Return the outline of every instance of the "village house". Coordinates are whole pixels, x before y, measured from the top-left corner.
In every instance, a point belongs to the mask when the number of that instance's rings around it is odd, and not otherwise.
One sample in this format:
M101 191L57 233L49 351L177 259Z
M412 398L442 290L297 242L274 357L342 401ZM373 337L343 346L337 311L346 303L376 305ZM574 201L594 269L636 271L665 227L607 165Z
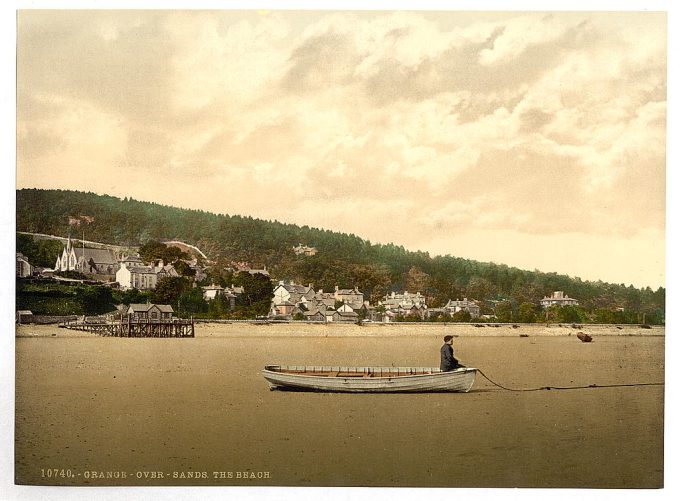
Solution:
M288 301L283 302L272 306L270 313L271 316L292 317L293 314L296 308L296 305Z
M31 310L17 310L15 320L17 324L21 325L22 324L33 323L34 319L34 316Z
M312 256L316 255L317 251L317 249L300 243L298 246L293 247L293 250L296 255Z
M303 315L306 321L313 321L322 322L326 320L325 314L325 310L323 311L317 308L309 311L303 312Z
M170 264L165 265L162 260L158 264L158 265L153 268L157 271L158 280L163 278L174 277L178 277L180 276L176 269L175 269L174 265Z
M323 289L320 289L314 294L313 299L314 303L321 309L334 308L336 300L335 293L324 292Z
M280 281L273 292L272 306L270 312L270 316L294 315L298 313L306 314L312 312L318 317L327 315L327 321L333 321L333 318L347 321L357 315L356 311L364 307L363 293L359 291L357 287L353 289L341 289L336 285L334 292L324 292L322 288L315 292L312 283L307 286ZM344 307L339 315L335 315L335 305L341 303Z
M54 268L56 272L74 271L86 274L96 274L114 276L118 263L114 252L108 249L96 249L73 246L69 235L66 245L59 257L58 255Z
M120 269L116 272L116 280L120 286L121 289L126 290L132 288L142 290L150 290L155 289L157 283L158 277L154 267L148 266L129 266L125 263L121 263Z
M401 305L396 308L390 309L391 312L396 314L397 317L417 317L424 321L427 317L428 313L427 307L423 304L414 304L410 306L401 306Z
M193 274L194 281L199 282L207 278L207 275L204 268L199 264L197 258L185 260L187 259L180 260L186 265L193 271L194 275Z
M129 267L140 266L145 266L142 260L139 256L133 255L129 255L123 254L118 261L118 270L123 262Z
M340 309L336 310L330 309L325 312L325 316L326 322L351 323L356 323L358 320L358 314L349 308L350 311L346 310L340 311Z
M131 304L128 306L122 305L119 310L121 316L123 320L127 320L138 321L142 320L157 321L172 321L174 311L171 305L164 305L150 304L146 304Z
M447 318L445 317L449 315L449 313L446 309L442 307L443 308L428 308L428 319L437 319L441 318L442 319Z
M203 292L203 296L206 301L214 300L218 296L224 294L225 289L219 285L211 284L212 285L202 287Z
M324 292L322 288L315 292L312 283L307 286L281 281L274 287L270 316L281 316L301 314L307 319L334 321L356 321L358 317L357 311L365 307L363 293L359 291L357 287L353 289L341 289L336 285L333 292ZM338 314L335 308L338 303L342 305Z
M386 309L395 310L400 307L403 309L410 308L413 306L421 306L427 307L425 298L418 291L414 294L406 291L402 293L392 292L384 297L378 304L383 305Z
M293 283L285 283L284 281L280 281L278 285L274 289L272 302L274 306L281 304L288 301L294 305L301 303L306 304L310 300L314 298L315 294L314 290L311 284L308 287Z
M350 305L354 310L359 309L363 306L364 300L363 293L359 291L355 285L354 289L341 289L336 285L334 295L335 301L341 302Z
M385 315L384 308L378 308L374 306L370 306L369 304L365 303L363 307L364 314L364 318L369 321L374 322L381 322L385 321Z
M245 262L232 262L232 266L225 268L225 270L234 272L238 273L245 272L252 274L250 275L261 274L269 278L270 274L265 264L264 268L251 268L249 263Z
M471 317L475 318L479 317L481 311L479 305L472 301L465 298L462 300L449 300L444 307L444 309L449 315L453 315L460 311L466 311L470 313Z
M126 290L132 288L142 290L154 290L159 280L170 277L178 277L179 275L172 265L164 265L162 261L156 266L128 266L126 262L121 262L120 267L116 273L115 278L122 290Z
M16 253L16 277L20 278L24 278L32 276L34 272L34 266L31 265L26 257L21 253Z
M235 308L237 295L243 294L243 288L232 285L231 288L227 287L221 287L220 285L210 284L212 285L202 287L203 292L203 296L206 301L211 301L218 297L223 297L229 302L229 306L232 311Z
M543 308L547 308L551 306L575 306L579 304L577 300L573 298L571 298L562 291L554 291L550 297L544 297L540 302Z

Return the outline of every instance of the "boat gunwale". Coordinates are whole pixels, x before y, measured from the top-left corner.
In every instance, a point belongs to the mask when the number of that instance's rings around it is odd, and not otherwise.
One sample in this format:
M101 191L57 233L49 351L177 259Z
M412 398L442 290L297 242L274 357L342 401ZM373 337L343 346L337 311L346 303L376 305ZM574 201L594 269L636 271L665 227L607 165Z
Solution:
M472 372L476 373L478 369L469 367L460 368L449 371L442 371L437 368L421 368L428 369L434 370L432 372L416 374L410 374L378 373L367 371L356 372L351 375L330 375L321 374L321 372L338 372L342 374L350 373L352 371L334 371L330 370L306 373L307 372L290 372L283 370L272 370L272 368L287 368L291 366L267 365L262 371L262 373L281 374L288 376L304 378L344 379L349 378L354 379L359 377L363 378L365 376L356 376L359 374L370 374L370 380L425 377L435 377L455 375L460 375ZM341 367L339 366L310 366L313 367ZM293 366L294 367L310 367L308 366Z

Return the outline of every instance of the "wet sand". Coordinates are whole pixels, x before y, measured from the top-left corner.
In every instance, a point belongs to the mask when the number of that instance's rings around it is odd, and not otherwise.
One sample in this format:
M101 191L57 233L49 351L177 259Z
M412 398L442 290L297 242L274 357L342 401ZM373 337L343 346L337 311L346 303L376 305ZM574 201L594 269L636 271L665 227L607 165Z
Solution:
M596 339L591 343L580 343L573 328L438 326L318 326L215 324L198 326L195 339L110 339L44 326L19 326L16 342L16 482L49 485L270 485L361 486L537 487L661 487L663 482L663 385L524 392L502 391L480 376L469 394L337 394L270 391L259 372L265 364L368 365L437 366L442 334L452 333L457 357L507 387L576 386L664 382L664 329L642 330L584 327Z

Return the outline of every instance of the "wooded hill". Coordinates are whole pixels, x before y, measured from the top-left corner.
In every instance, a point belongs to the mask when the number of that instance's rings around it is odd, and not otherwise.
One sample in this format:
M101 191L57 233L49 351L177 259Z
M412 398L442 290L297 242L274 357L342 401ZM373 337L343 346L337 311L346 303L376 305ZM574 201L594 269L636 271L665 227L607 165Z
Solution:
M312 283L316 289L332 290L335 285L345 288L357 286L373 304L386 293L399 290L419 291L428 297L430 307L442 306L447 300L466 297L486 302L482 312L496 301L510 301L516 311L524 303L537 303L552 291L561 290L578 299L583 310L593 316L623 308L628 317L645 318L647 323L663 323L665 315L665 289L640 289L622 284L586 281L560 274L521 270L514 267L459 258L448 255L431 257L427 252L411 251L392 244L374 244L355 235L240 216L220 215L198 210L181 209L153 203L73 191L24 189L17 191L17 230L63 236L70 234L88 240L127 246L138 246L151 240L180 240L199 247L214 264L212 278L219 278L219 270L233 262L245 261L255 268L266 266L274 278L290 280L304 284ZM318 252L315 256L297 256L292 249L300 243L315 247Z

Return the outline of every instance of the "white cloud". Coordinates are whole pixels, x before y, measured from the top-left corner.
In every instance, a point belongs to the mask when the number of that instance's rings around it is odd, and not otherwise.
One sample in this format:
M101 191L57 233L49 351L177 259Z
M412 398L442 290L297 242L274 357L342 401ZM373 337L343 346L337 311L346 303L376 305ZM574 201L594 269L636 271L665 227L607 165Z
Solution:
M286 38L289 29L287 23L276 16L267 16L258 20L256 24L243 20L222 26L226 21L211 13L197 13L170 19L166 24L166 30L177 48L173 63L175 74L174 105L180 109L199 109L218 103L225 103L230 107L247 104L264 93L263 85L273 85L272 76L282 71L288 55L281 42Z
M500 24L503 32L494 40L492 48L482 50L478 61L483 65L488 66L500 62L505 62L520 55L529 47L536 45L554 42L564 35L567 30L576 23L566 23L564 19L552 14L534 15L516 17Z
M21 185L36 179L56 183L61 187L73 182L77 184L94 182L100 174L99 167L115 165L120 162L121 154L127 147L127 130L122 117L101 111L88 102L57 96L43 94L35 96L37 103L48 103L50 113L39 118L18 121L17 127L18 133L17 141L19 150L29 150L40 152L34 157L18 157L17 182ZM44 148L37 144L41 142L48 143Z
M529 235L557 235L578 230L590 235L634 238L638 228L627 223L635 215L649 228L662 230L664 217L665 83L665 26L661 15L576 13L513 14L491 21L456 22L456 13L444 13L435 21L416 12L270 13L172 12L98 13L90 25L79 15L64 13L51 17L23 12L19 40L18 185L48 186L52 177L70 178L59 186L111 192L111 178L133 171L138 179L154 178L154 189L136 186L134 195L163 202L315 225L356 233L374 240L414 245L433 250L441 232L460 236L470 226ZM643 187L648 201L643 209L631 207L630 200L635 186ZM494 261L503 262L503 246L496 246ZM49 65L56 51L62 55L62 65ZM87 168L96 163L99 176L90 175ZM419 225L403 225L403 214ZM124 197L126 185L116 185ZM285 204L271 203L284 197Z

